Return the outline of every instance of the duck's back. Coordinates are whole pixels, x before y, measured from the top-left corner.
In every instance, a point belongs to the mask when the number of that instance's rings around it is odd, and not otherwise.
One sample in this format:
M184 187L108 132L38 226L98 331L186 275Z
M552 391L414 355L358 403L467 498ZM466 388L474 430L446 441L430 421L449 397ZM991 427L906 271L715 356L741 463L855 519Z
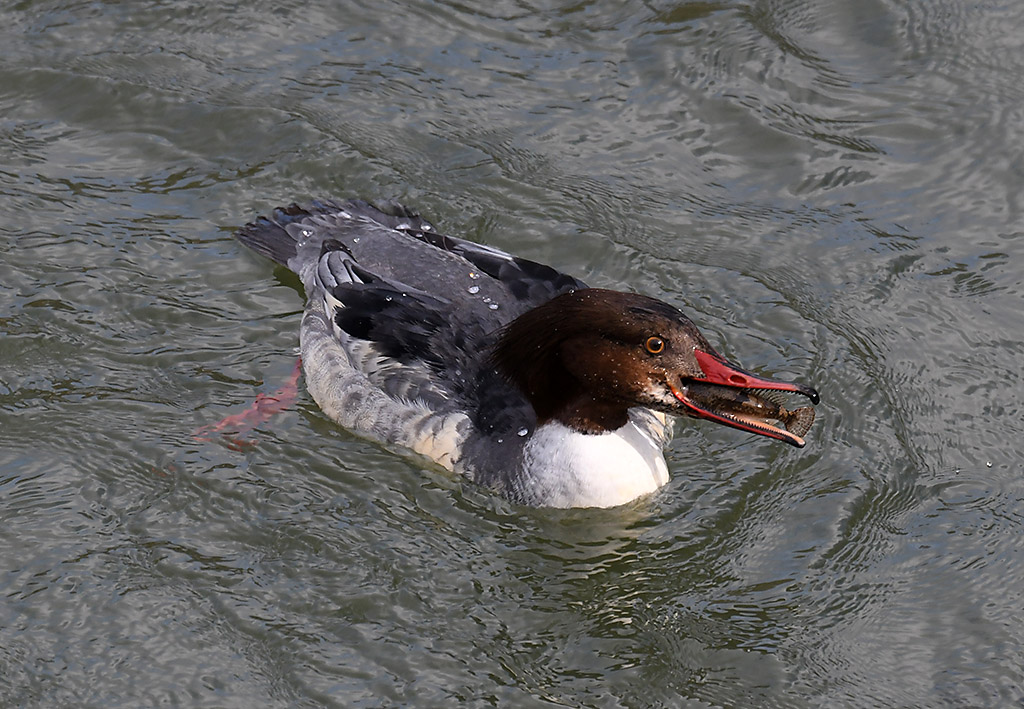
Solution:
M270 218L262 217L244 227L236 235L244 244L292 270L301 277L308 297L312 297L317 287L315 272L324 255L324 242L337 242L347 257L370 275L445 300L449 311L493 330L561 293L587 286L581 281L548 266L516 257L501 250L441 234L417 213L393 202L380 209L360 200L342 201L316 200L305 206L294 205L274 210Z
M300 275L308 300L299 336L308 390L324 412L342 426L385 444L409 448L448 469L463 472L478 480L485 475L491 487L506 487L520 466L523 445L535 430L536 418L525 396L493 369L487 355L499 329L526 311L566 291L587 287L584 283L550 267L512 256L500 250L443 235L412 211L390 204L385 212L361 201L320 201L280 209L245 226L236 236L246 245Z

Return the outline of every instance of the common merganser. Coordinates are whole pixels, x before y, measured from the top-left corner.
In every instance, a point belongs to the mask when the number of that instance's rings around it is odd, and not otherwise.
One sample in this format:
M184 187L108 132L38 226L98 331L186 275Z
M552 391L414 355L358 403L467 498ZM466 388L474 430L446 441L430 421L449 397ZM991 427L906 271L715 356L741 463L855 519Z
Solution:
M672 433L670 414L701 418L801 446L815 416L810 406L787 410L781 392L797 392L818 404L819 394L809 386L763 378L734 366L718 355L694 324L672 305L644 295L593 288L549 266L519 258L495 248L443 235L417 213L394 203L376 208L366 202L319 200L302 207L294 203L244 226L236 235L240 242L298 274L308 299L300 328L300 350L308 390L326 415L349 430L383 444L407 449L524 505L559 507L615 507L655 491L670 479L662 449Z

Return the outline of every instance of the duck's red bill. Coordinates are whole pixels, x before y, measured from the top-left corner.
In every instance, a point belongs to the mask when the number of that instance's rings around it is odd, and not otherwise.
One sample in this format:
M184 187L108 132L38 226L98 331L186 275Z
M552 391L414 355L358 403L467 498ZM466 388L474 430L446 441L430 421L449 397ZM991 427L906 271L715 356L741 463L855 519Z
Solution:
M678 386L670 385L674 396L691 416L708 419L738 429L784 441L798 447L806 445L803 437L811 427L816 413L809 405L788 410L785 405L786 396L781 392L791 392L808 397L814 405L821 400L815 389L804 385L760 377L733 365L716 353L695 349L694 353L705 377L682 380Z

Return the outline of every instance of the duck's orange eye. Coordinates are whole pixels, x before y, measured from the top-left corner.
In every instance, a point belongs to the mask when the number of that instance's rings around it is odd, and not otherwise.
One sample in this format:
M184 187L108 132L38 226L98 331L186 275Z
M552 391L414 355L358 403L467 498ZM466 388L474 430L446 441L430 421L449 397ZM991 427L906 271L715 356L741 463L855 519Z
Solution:
M647 338L645 343L645 347L648 352L652 354L659 354L664 350L665 344L661 338L654 336Z

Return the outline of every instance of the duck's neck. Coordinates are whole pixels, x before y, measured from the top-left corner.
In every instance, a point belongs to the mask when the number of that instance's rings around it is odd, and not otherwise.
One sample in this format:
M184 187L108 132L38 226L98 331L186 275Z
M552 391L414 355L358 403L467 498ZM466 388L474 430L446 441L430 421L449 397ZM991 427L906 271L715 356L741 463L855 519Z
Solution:
M623 400L598 396L568 370L565 364L566 350L581 337L592 336L595 313L589 311L594 305L588 300L581 301L578 295L600 293L595 288L562 295L527 312L503 328L491 353L491 360L500 374L517 387L530 402L536 414L538 426L555 420L570 429L583 434L597 434L617 430L627 423L629 404Z
M580 433L595 435L617 430L628 424L628 410L624 403L595 398L587 393L583 393L573 399L562 403L553 413L549 420L557 421L568 428Z

